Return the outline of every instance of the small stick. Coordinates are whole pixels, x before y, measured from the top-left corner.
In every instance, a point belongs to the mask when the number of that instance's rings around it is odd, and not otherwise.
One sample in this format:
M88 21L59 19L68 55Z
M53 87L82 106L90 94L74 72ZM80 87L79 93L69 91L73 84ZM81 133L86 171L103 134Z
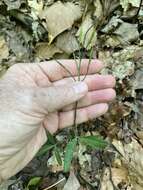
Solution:
M136 14L136 17L138 17L140 11L143 3L143 0L140 0L140 4Z
M42 190L47 190L51 189L51 188L56 186L65 180L65 178L63 178L54 184Z

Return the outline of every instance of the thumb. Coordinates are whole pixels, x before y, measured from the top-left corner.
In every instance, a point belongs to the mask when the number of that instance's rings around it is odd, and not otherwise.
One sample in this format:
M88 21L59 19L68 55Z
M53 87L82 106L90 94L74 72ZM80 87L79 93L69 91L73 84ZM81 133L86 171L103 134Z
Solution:
M73 83L68 84L70 85L65 85L55 86L43 88L37 89L35 93L34 92L34 96L36 103L44 108L49 112L52 112L60 109L68 105L77 101L84 96L85 96L88 91L88 87L86 83L82 82L75 82Z

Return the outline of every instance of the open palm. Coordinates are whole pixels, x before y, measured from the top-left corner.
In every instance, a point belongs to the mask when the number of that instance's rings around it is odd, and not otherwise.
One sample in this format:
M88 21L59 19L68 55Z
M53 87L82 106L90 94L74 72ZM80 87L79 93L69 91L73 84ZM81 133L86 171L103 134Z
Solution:
M108 110L108 102L115 98L115 91L112 89L115 84L115 79L109 75L106 76L95 74L102 69L103 65L97 60L93 60L91 63L88 74L84 82L73 82L72 78L64 68L60 66L57 62L53 61L36 64L18 64L11 67L0 81L0 102L1 106L0 111L0 132L1 130L0 139L0 172L1 180L6 179L22 169L34 156L47 139L45 129L49 130L52 134L59 129L72 125L74 121L74 103L79 99L76 122L79 123L84 122L102 115ZM62 63L72 74L76 78L77 74L76 63L72 60L61 60ZM81 66L81 77L85 75L87 70L88 60L83 60Z

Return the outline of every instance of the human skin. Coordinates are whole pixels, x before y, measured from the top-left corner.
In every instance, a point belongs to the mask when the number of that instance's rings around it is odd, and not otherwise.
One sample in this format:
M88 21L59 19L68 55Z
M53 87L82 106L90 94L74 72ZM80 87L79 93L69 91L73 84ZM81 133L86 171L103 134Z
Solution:
M99 117L108 111L108 103L114 99L116 95L113 89L115 85L115 80L113 76L109 75L101 75L97 74L103 67L102 63L97 60L92 60L90 66L87 76L84 82L73 82L73 80L65 70L57 62L53 61L39 63L23 64L16 64L9 69L0 81L0 182L14 175L26 166L32 159L47 139L46 130L53 134L58 130L73 125L74 119L74 103L78 100L78 105L76 122L81 123ZM77 74L76 66L74 60L61 60L62 63L76 78ZM81 76L85 75L87 70L88 60L82 60L81 69Z

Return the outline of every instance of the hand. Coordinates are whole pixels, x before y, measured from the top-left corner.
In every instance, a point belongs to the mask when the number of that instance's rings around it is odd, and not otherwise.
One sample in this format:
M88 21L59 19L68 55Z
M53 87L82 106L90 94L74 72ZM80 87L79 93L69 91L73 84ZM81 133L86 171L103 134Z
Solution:
M36 64L16 64L10 68L0 81L0 156L0 179L1 181L10 177L22 169L34 156L47 139L45 130L47 129L52 133L56 132L59 129L72 125L74 120L74 114L73 103L79 99L77 114L77 124L102 115L108 110L108 102L115 98L115 91L112 89L115 85L115 80L111 75L103 76L95 73L101 70L103 66L98 60L93 60L91 63L88 74L84 82L74 82L67 72L59 64L54 61L52 61ZM76 66L73 60L63 60L62 63L75 76L77 75ZM81 75L85 75L87 68L88 61L83 59L81 66Z

